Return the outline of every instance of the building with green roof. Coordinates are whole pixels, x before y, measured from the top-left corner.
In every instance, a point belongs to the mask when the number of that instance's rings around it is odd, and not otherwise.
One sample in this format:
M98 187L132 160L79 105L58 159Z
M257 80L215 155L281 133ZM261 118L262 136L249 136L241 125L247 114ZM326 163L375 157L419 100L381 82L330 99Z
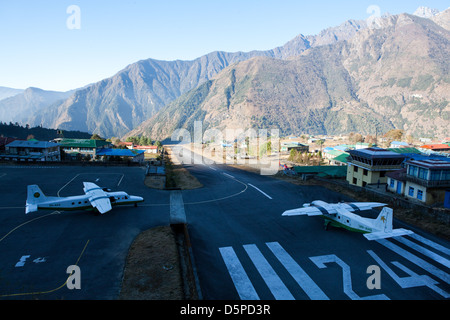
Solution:
M58 143L60 144L60 148L67 154L74 156L79 155L82 157L91 156L89 157L95 158L97 155L97 151L104 148L108 148L111 144L111 143L104 140L86 139L59 139Z

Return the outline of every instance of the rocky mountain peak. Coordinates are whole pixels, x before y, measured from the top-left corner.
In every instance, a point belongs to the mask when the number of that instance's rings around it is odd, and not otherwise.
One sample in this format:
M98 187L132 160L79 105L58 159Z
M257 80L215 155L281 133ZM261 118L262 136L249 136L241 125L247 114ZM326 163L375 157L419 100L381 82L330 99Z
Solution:
M412 14L423 18L431 18L436 15L440 13L441 12L437 9L429 8L430 7L421 6Z

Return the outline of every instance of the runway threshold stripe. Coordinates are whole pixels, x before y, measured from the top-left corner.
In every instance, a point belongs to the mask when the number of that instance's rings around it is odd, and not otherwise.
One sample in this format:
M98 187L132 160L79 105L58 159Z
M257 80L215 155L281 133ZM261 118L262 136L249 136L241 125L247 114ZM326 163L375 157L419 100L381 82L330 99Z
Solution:
M450 249L447 248L439 244L434 242L415 233L410 235L409 236L423 243L424 244L429 246L449 256L450 256Z
M245 271L236 254L232 247L224 247L219 249L221 254L230 275L241 300L258 300L260 299L253 286Z
M422 254L429 257L430 258L448 268L450 268L450 261L447 259L411 241L405 238L401 237L396 237L394 239L404 244Z
M267 260L259 250L255 244L248 245L244 245L244 248L257 269L260 274L269 288L273 295L276 300L295 300L291 293L278 276Z
M450 284L450 275L422 259L418 257L404 249L391 242L386 239L380 239L375 241L402 256L406 259L420 267L430 273L444 281L448 284Z
M276 242L267 243L266 244L272 252L282 264L295 280L308 296L312 300L330 300L326 295L309 276L295 261L285 250L280 244Z

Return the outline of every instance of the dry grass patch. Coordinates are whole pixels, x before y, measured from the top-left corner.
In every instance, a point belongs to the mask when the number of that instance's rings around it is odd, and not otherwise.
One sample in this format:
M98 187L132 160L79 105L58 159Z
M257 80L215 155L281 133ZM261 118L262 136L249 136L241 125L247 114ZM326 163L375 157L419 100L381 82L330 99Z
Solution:
M174 231L168 226L164 226L148 230L142 233L136 238L131 247L128 255L123 279L122 288L119 299L124 300L183 300L184 296L179 257Z

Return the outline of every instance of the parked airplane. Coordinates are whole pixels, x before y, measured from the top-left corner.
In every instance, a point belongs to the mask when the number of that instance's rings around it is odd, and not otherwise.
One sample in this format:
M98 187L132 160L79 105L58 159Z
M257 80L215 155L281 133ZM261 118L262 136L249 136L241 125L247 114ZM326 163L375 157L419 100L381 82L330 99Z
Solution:
M310 204L304 204L302 208L286 211L281 216L295 216L299 215L318 216L322 216L325 220L325 231L329 225L347 229L351 231L363 233L368 240L373 240L398 236L414 233L412 231L404 229L393 229L393 209L385 207L376 219L364 218L352 212L370 210L374 208L386 206L386 204L373 202L361 202L347 203L329 204L323 201L314 201Z
M90 182L83 182L85 194L80 196L58 197L47 197L37 185L29 185L27 188L26 214L37 211L41 209L59 210L63 211L68 210L97 209L99 213L103 214L110 211L114 205L136 204L145 200L141 197L133 196L121 191L119 192L111 192L111 190L105 188L101 188L95 184Z

